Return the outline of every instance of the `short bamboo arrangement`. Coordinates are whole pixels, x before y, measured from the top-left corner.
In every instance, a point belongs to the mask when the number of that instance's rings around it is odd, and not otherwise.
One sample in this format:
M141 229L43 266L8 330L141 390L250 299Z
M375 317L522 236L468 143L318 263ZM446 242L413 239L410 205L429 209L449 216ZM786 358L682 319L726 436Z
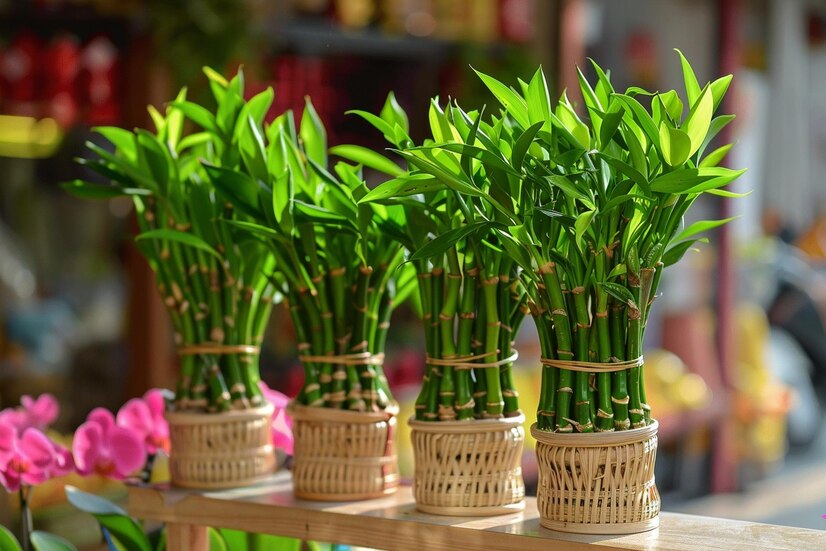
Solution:
M396 209L357 203L368 192L359 165L328 162L325 129L309 100L297 129L291 111L276 118L243 153L259 171L248 176L217 166L206 167L212 182L248 220L234 223L254 241L265 244L276 260L272 277L276 290L283 295L299 340L298 349L305 373L304 387L290 407L295 441L294 486L297 497L325 500L368 499L394 492L399 481L393 437L397 409L383 372L384 349L392 311L414 288L415 280L411 270L399 269L404 259L403 248L390 237L397 230ZM354 146L340 146L357 158L372 153Z
M415 148L401 123L407 117L390 95L380 116L358 113L384 133L411 168L408 172L393 171L391 180L374 188L359 204L402 205L405 217L404 233L395 235L410 253L409 261L415 265L427 352L426 371L411 423L415 457L414 494L419 510L438 514L475 515L507 513L523 508L524 488L520 465L524 436L522 416L510 370L517 356L512 339L528 312L526 295L517 266L502 250L487 220L493 211L489 206L441 185L444 170L460 170L460 150L434 150L431 143L461 146L469 134L486 127L479 113L469 114L450 104L446 112L434 101L429 109L433 139ZM385 159L380 157L373 162L374 169L383 170Z
M543 358L541 400L533 429L540 469L538 504L544 526L559 530L599 533L625 533L656 527L660 503L654 480L657 426L646 403L641 350L646 323L664 268L677 262L698 239L696 234L723 224L728 220L702 221L681 229L683 215L701 194L737 195L722 189L743 172L717 166L732 145L725 145L706 155L708 143L734 116L713 116L732 79L729 75L700 88L688 62L682 58L689 113L683 118L684 104L675 91L654 94L634 87L618 94L599 65L593 64L598 78L593 88L580 72L581 92L590 118L582 121L565 95L553 107L540 69L529 83L521 83L521 94L486 75L479 75L504 107L501 118L494 117L489 129L464 142L463 159L480 163L485 178L473 178L460 171L440 180L454 191L471 185L470 196L478 195L496 211L490 218L503 249L520 268L530 310L537 325ZM650 110L644 107L639 97L650 97ZM456 147L449 142L439 147L450 152Z
M111 182L110 186L75 180L65 185L71 193L88 198L132 197L140 230L136 243L156 274L157 287L171 317L181 365L174 404L167 413L172 441L171 474L174 484L192 487L220 487L242 485L271 474L275 464L270 429L272 406L266 403L259 388L258 349L270 315L275 288L268 277L276 258L262 242L239 240L232 225L248 219L217 196L202 161L217 165L241 178L257 169L245 153L273 99L271 91L245 102L242 72L229 81L210 70L206 70L217 107L214 112L186 99L186 88L167 106L165 115L149 106L156 132L108 127L95 129L115 147L114 154L90 141L87 145L97 158L78 161ZM197 126L197 131L184 136L185 119Z

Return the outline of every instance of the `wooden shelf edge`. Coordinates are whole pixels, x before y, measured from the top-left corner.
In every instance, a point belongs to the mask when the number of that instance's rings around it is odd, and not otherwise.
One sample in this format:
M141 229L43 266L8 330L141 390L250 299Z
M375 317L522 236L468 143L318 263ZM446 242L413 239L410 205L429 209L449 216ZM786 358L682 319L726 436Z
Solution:
M178 526L211 526L383 549L420 551L426 549L498 551L505 550L534 551L552 549L562 551L623 549L682 550L705 549L753 550L758 549L805 549L826 548L826 532L662 512L660 528L646 533L617 536L593 536L559 533L540 527L535 498L527 498L525 512L492 517L443 517L424 514L416 511L409 487L402 487L396 495L374 500L345 503L323 503L298 500L293 497L287 473L255 487L223 492L198 492L152 487L129 487L129 514L139 518L165 522Z

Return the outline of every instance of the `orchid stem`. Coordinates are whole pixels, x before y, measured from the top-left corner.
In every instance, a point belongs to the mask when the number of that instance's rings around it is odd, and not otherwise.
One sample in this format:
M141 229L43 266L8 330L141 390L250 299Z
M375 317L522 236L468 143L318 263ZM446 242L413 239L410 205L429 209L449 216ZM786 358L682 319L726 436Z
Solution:
M31 494L31 487L26 485L21 485L19 489L20 512L21 516L22 534L22 545L23 551L31 551L31 545L30 541L33 525L31 511L29 505L29 501Z

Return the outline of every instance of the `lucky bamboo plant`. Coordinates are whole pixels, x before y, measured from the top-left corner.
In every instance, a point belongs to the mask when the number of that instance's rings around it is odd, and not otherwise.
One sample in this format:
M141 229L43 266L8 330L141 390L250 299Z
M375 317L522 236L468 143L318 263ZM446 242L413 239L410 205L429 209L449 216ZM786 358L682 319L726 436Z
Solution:
M731 81L730 74L700 88L691 66L680 53L687 98L685 104L676 91L654 94L633 86L621 94L615 91L606 73L594 62L597 80L593 87L580 72L581 90L588 118L581 118L565 94L553 106L541 69L517 91L484 74L479 76L504 107L502 117L464 142L463 159L479 163L484 178L473 179L456 170L441 182L469 197L479 196L495 210L494 230L511 259L520 266L540 339L543 360L541 395L537 423L540 430L563 432L613 431L642 427L652 422L643 384L642 342L647 320L664 268L677 262L698 239L697 234L723 224L729 220L700 221L682 228L685 213L701 194L737 195L722 189L743 172L717 166L732 146L728 143L707 154L708 145L734 115L714 115ZM449 143L441 149L454 150Z
M253 138L241 152L257 170L246 174L219 166L206 166L211 181L247 220L230 222L239 230L246 232L251 241L265 245L276 260L271 280L285 300L297 334L299 355L305 369L305 382L297 400L304 405L362 411L379 411L394 403L382 367L391 313L414 289L415 279L411 269L399 269L404 260L403 248L391 237L401 232L401 208L358 203L368 192L359 166L341 162L329 164L326 131L309 99L297 129L292 111L280 115L265 130L257 120L248 120ZM339 146L339 152L350 151L356 159L371 152L354 146ZM385 169L400 171L398 167L385 160Z
M97 132L114 146L114 153L90 141L86 144L95 157L77 161L111 182L109 186L77 180L64 185L72 194L87 198L108 198L125 195L132 198L140 230L136 243L155 273L157 287L171 317L181 361L181 370L175 396L175 409L217 412L265 405L259 386L258 350L270 313L275 289L267 275L273 268L276 258L265 244L254 240L239 240L230 222L241 223L249 218L217 196L202 161L239 175L257 174L257 160L247 153L258 137L255 133L274 99L271 89L245 102L243 75L241 71L229 82L213 71L205 69L216 104L214 111L186 100L186 88L166 108L164 115L150 106L149 111L155 126L155 133L140 129L133 131L112 127L96 128ZM197 130L184 136L185 119L192 121Z
M424 325L427 357L422 389L416 402L416 420L443 421L519 416L518 395L512 382L511 367L516 357L512 339L528 311L525 290L519 277L518 266L503 251L489 221L494 210L473 193L474 185L455 181L451 188L441 182L455 173L462 173L469 182L481 177L478 164L460 157L466 142L473 143L475 133L490 130L479 112L467 113L457 106L449 105L445 112L434 99L431 103L429 117L432 135L421 147L415 147L407 134L407 117L391 93L379 116L359 111L355 112L381 131L397 153L408 162L409 171L387 170L394 178L376 187L360 201L361 205L378 203L403 207L405 216L404 233L395 235L410 253L409 261L416 267L420 303ZM375 153L356 157L349 149L334 148L335 153L367 164L378 170L386 170L387 159ZM433 143L443 144L440 150L434 148Z

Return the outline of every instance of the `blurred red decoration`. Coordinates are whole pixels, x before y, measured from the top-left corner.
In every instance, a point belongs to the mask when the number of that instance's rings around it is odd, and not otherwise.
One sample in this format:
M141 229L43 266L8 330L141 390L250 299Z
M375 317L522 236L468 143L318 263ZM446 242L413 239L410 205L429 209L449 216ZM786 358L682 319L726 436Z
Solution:
M45 73L42 77L44 92L44 115L54 118L62 128L66 129L74 125L78 117L78 108L76 80L80 67L80 48L75 35L63 34L54 39L43 55Z
M9 114L33 117L37 115L37 68L41 55L42 45L39 39L32 32L24 31L16 36L9 45L0 65L0 75L5 91L6 99L4 111Z
M94 38L85 46L81 55L82 75L80 79L81 85L81 97L88 106L88 110L85 116L85 122L90 125L116 124L121 116L117 99L117 86L120 60L118 50L107 36L101 35Z

